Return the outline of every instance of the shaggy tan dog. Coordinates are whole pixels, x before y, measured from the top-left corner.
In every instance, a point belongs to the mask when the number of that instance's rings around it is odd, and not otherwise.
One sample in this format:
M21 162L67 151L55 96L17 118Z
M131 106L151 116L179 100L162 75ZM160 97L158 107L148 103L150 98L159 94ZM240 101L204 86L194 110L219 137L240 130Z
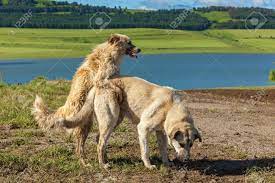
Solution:
M111 77L119 74L121 61L124 55L128 55L132 57L137 57L137 53L141 52L137 47L133 45L129 37L119 34L115 34L110 37L108 41L104 43L99 45L93 50L91 54L87 56L84 62L78 69L76 73L73 78L72 82L71 89L66 102L64 106L60 107L55 113L51 113L47 107L43 102L42 98L37 97L34 103L34 114L35 118L38 122L39 126L44 129L48 129L53 126L56 118L65 117L69 117L75 115L82 107L86 99L87 94L93 86L101 87L106 85ZM84 143L87 137L87 134L90 129L90 123L86 123L85 125L81 126L74 130L74 133L77 137L77 144L76 152L79 156L83 156L83 149ZM120 92L116 92L117 88L112 88L117 94ZM89 115L86 120L91 120Z
M169 140L170 145L173 146L177 153L178 159L189 159L190 155L190 150L194 141L198 138L201 142L201 137L195 126L192 118L183 101L183 96L177 91L170 88L158 86L136 77L119 77L110 80L113 84L121 89L123 97L123 102L120 104L117 100L115 92L111 89L98 87L94 87L89 93L85 104L78 114L72 117L65 119L60 119L58 124L63 127L72 128L83 125L87 122L86 117L94 114L96 120L97 120L99 129L98 154L99 163L106 169L108 166L106 158L106 148L109 137L116 126L121 123L125 116L137 125L141 151L141 156L145 166L150 169L155 168L155 166L150 164L149 155L148 135L153 132L156 132L160 151L162 156L162 160L165 165L169 165L167 150L167 141Z

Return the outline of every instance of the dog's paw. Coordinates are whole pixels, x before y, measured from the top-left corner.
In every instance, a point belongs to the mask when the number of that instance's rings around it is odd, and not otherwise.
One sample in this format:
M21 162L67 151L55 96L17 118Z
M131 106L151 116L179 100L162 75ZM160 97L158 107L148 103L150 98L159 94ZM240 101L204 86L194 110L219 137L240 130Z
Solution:
M153 170L157 169L156 165L147 165L146 167L151 170Z
M105 170L109 170L111 167L112 166L108 163L103 164L102 166Z
M185 155L183 159L183 162L188 162L190 159L190 155Z
M87 168L92 168L92 165L90 163L86 163L84 159L82 158L79 159L79 160L82 165L83 166Z

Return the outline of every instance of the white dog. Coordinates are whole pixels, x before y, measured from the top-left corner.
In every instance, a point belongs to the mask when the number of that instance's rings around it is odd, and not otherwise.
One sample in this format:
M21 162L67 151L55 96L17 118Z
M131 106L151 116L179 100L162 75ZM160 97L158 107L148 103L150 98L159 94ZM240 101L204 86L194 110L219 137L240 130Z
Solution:
M150 169L155 168L155 165L151 165L149 158L149 154L148 135L155 131L157 136L160 151L162 156L162 160L165 165L169 165L167 150L168 140L177 152L177 157L181 159L189 159L190 155L190 150L195 140L197 139L201 140L200 134L194 125L193 120L182 99L182 96L176 91L170 88L158 86L136 77L119 77L114 79L110 80L116 86L121 89L123 101L119 104L117 97L117 92L113 92L113 90L106 88L94 88L91 90L83 107L79 113L73 117L59 120L59 125L68 128L73 128L84 125L92 122L86 118L93 114L98 123L99 129L98 156L99 161L104 167L108 167L106 159L105 149L110 136L115 127L126 117L137 124L141 153L141 157L146 167Z

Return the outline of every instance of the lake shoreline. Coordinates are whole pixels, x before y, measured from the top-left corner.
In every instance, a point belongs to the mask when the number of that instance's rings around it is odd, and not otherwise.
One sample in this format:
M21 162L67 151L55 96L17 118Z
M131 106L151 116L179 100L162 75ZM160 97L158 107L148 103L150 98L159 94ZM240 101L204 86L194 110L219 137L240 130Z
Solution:
M155 55L140 55L138 59L130 58L126 56L121 66L121 75L127 75L139 77L154 83L165 86L170 86L177 89L189 89L212 88L264 86L274 85L268 79L269 73L275 66L275 54L163 54ZM4 60L0 61L0 80L9 83L26 83L34 79L39 76L43 76L50 80L66 79L71 80L78 67L79 67L85 58L79 58L61 59L20 59L12 61Z
M177 55L241 55L256 55L254 56L261 55L266 55L275 56L275 52L273 53L237 53L233 52L225 53L220 52L206 53L198 53L185 52L181 53L152 53L140 54L136 60L139 60L139 58L147 55L151 56L164 55L172 55L170 56ZM16 61L19 59L23 61L26 60L26 61L31 60L32 60L39 62L40 60L38 61L36 60L41 58L41 61L46 61L58 59L73 59L71 60L79 59L83 60L86 58L81 56L79 57L70 57L54 58L56 57L42 58L37 57L31 58L0 58L0 64L1 62L10 61ZM125 58L128 58L126 55ZM275 65L275 61L274 59L274 63Z

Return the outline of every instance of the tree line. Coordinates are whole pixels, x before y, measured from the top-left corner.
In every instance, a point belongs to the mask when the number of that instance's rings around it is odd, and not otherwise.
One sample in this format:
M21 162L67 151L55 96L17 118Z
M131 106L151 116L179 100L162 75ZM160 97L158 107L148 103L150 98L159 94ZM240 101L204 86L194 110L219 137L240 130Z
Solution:
M52 1L46 4L38 6L38 2L33 0L10 0L8 4L0 7L0 27L13 27L25 12L31 11L32 15L31 19L22 24L22 27L35 28L59 28L57 29L68 28L84 29L91 28L102 28L102 26L110 28L137 28L141 27L150 28L157 28L170 29L172 28L170 24L177 19L179 15L183 10L169 10L147 11L135 11L120 7L112 8L86 5L82 5L77 3L59 2ZM199 30L207 29L210 25L209 20L195 13L189 13L187 17L178 24L174 29ZM97 14L97 12L104 12L104 14ZM98 19L104 22L97 22ZM106 22L109 25L105 25Z
M37 28L79 29L98 28L157 28L168 29L191 30L204 30L210 28L210 26L221 29L243 29L248 27L259 26L260 21L260 28L275 28L275 11L270 9L258 8L241 8L216 6L199 8L195 8L191 11L187 11L183 9L161 10L152 11L146 10L129 10L125 8L118 7L112 8L101 6L84 5L76 3L61 2L42 0L0 0L0 27L14 27L22 18L26 12L31 12L31 18L29 18L22 23L20 27ZM213 22L202 16L199 12L206 13L213 11L227 11L232 19L226 22ZM250 20L258 20L258 24L252 21ZM185 14L184 18L180 17L183 13ZM104 12L104 14L98 14L98 12Z

